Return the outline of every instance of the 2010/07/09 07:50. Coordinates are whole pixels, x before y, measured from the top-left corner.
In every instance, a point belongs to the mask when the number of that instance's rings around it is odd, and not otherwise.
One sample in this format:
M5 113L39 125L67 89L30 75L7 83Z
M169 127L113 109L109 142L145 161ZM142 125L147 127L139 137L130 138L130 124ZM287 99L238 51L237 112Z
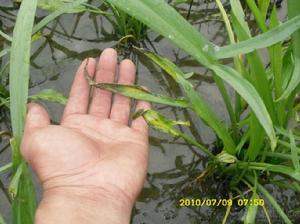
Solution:
M192 199L186 198L184 199L180 199L179 202L179 206L181 207L200 206L198 207L205 206L209 206L207 207L213 206L217 206L215 207L222 206L232 206L234 201L237 206L253 206L251 205L258 206L264 206L264 199L244 199L246 198L233 200L231 199Z

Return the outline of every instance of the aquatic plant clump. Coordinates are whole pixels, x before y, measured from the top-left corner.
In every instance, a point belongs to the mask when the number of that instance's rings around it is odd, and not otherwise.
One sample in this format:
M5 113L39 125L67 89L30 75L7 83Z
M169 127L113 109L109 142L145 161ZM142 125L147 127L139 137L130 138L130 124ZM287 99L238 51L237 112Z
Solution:
M298 139L297 122L298 105L295 101L300 84L298 63L300 40L300 9L299 4L292 0L288 0L288 20L283 22L278 19L276 4L266 1L247 0L246 4L252 13L262 34L253 36L245 17L243 6L239 0L230 0L231 9L227 13L220 0L216 1L222 15L229 36L230 44L226 46L218 46L208 40L192 26L177 12L163 0L126 1L107 0L112 4L141 21L157 32L166 37L177 46L185 51L210 70L223 97L231 122L229 128L220 120L203 99L193 88L192 84L185 75L174 63L165 58L143 49L138 49L161 68L180 85L189 109L214 130L222 145L218 154L212 154L195 140L177 132L166 118L158 115L153 123L153 117L146 111L140 114L152 125L160 130L175 136L184 138L193 145L199 148L211 158L211 167L220 175L231 179L228 191L238 193L238 194L246 188L252 193L251 199L258 199L262 197L269 201L285 223L293 223L269 192L264 188L264 184L271 183L280 176L284 179L284 187L294 186L292 190L299 192L300 183L299 156L300 151L294 139ZM244 223L254 223L257 211L256 205L248 205ZM265 67L258 49L266 49L268 53L270 66ZM235 92L235 101L233 104L230 96L225 87L226 82ZM222 60L226 58L233 58L234 67L223 65ZM113 88L113 91L126 95L126 91ZM148 98L149 101L158 102L157 98ZM266 180L262 181L264 174L268 174ZM133 98L140 99L140 95L136 94ZM223 224L229 216L225 215ZM287 71L287 67L293 68ZM108 89L102 85L101 88ZM168 105L171 103L162 103Z

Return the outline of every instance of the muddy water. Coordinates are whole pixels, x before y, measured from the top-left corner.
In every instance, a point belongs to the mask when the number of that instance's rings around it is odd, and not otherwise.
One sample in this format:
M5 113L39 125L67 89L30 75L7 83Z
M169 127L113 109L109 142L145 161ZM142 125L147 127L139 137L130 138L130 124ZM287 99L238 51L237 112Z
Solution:
M144 188L135 206L132 218L132 223L140 224L145 223L220 223L225 213L225 209L220 207L179 207L179 199L187 197L200 198L225 198L228 194L222 189L226 183L212 177L201 184L194 184L193 181L207 164L207 160L202 157L201 153L182 140L174 139L151 129L150 138L151 146L148 173ZM111 25L105 18L86 13L77 15L64 15L44 29L42 37L33 43L31 70L31 84L30 93L35 93L43 89L53 88L67 95L69 91L75 70L82 60L87 57L98 57L102 50L108 47L116 47L117 41ZM196 73L192 78L195 87L222 120L228 123L228 117L222 99L213 82L210 74L190 57L156 34L149 31L148 37L151 43L145 41L142 45L156 51L160 54L168 57L181 67L183 71ZM189 19L206 37L221 45L226 43L225 30L214 1L199 0L194 2ZM176 96L181 96L179 86L163 74L160 70L141 56L136 59L138 66L138 84L148 87L151 91L165 95ZM190 128L183 128L183 131L193 136L199 141L211 148L216 139L212 132L190 112L184 110L154 105L154 108L172 119L190 120L192 124ZM15 18L15 9L9 0L1 0L0 9L1 30L8 32L12 31ZM296 196L288 191L280 192L270 185L268 189L273 190L282 205L286 205L286 211L300 206ZM54 123L58 123L64 107L51 103L45 103ZM9 202L1 191L0 196L0 210L9 221ZM0 166L10 159L9 149L1 150L7 143L7 139L2 139L0 150ZM233 210L227 223L239 223L245 210ZM1 110L1 130L9 128L5 114ZM186 17L189 5L185 4L178 6L179 11ZM275 223L282 223L271 209L270 215ZM2 182L7 186L9 175L1 175ZM266 223L262 211L258 223ZM284 4L280 13L283 18L286 10ZM46 12L38 11L38 17L44 16ZM2 68L7 61L5 57L0 64Z

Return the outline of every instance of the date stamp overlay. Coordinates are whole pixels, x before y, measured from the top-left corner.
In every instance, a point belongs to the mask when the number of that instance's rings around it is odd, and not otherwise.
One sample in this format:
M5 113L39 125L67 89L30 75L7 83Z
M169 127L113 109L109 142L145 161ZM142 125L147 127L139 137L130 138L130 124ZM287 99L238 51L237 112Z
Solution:
M199 199L185 198L181 198L183 199L179 199L179 206L182 207L218 207L222 206L225 207L229 206L233 206L233 205L241 207L246 206L264 206L265 202L264 199L247 199L243 198L232 200L234 199L221 199L207 198Z

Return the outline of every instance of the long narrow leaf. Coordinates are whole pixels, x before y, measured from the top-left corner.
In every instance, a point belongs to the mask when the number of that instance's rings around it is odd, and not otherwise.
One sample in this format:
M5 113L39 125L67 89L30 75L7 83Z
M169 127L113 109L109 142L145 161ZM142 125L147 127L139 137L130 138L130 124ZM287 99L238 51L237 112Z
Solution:
M26 166L21 157L19 150L24 127L24 120L26 112L26 108L28 93L29 76L31 41L31 37L36 8L37 6L37 0L23 0L20 7L17 18L13 34L10 58L10 75L9 79L10 87L10 97L11 101L10 105L11 121L15 142L14 146L13 165L13 173L15 174L19 166L24 163L23 173L20 178L18 194L12 204L13 210L13 224L30 223L34 223L34 216L36 205L36 200L30 175Z
M269 56L270 58L272 71L274 79L275 94L276 98L280 97L282 95L283 91L283 60L283 49L282 42L280 42L270 47L269 48ZM279 126L283 126L283 124L286 118L285 111L285 102L278 102L277 105L277 118ZM278 18L277 11L276 7L274 5L270 18L270 28L277 27L280 23L280 22Z
M120 94L134 99L147 101L166 105L185 108L189 107L189 103L186 99L182 98L172 98L165 96L154 94L147 90L139 86L135 85L129 85L110 83L97 83L92 80L91 79L87 74L86 77L88 80L90 85L96 87L96 88L105 89L111 91L111 92Z
M0 212L0 224L5 224L4 218L2 216Z
M34 27L32 31L33 34L37 32L42 28L47 25L47 24L55 19L59 16L80 5L83 3L87 2L87 0L77 0L71 3L65 4L64 3L63 7L58 8L57 10L47 16L43 19L37 24Z
M258 206L253 203L252 204L250 203L251 204L247 206L247 211L246 216L244 222L244 224L254 224L255 222L257 212L258 208ZM259 198L259 197L256 192L253 192L253 194L250 200L253 201L258 200Z
M0 36L1 36L7 40L7 41L11 42L12 41L12 37L11 37L2 31L0 29Z
M267 12L268 14L268 9L270 4L270 0L258 0L258 5L264 21L266 20Z
M12 163L9 163L5 165L1 167L0 168L0 173L5 172L6 171L12 167Z
M300 172L300 164L299 159L298 152L295 141L294 136L291 130L290 130L289 134L291 147L291 155L293 164L296 171Z
M240 0L230 0L230 3L232 12L236 17L241 24L241 25L244 29L245 30L247 35L250 36L251 36L251 33L248 25L245 20L245 16L243 8L241 4Z
M79 13L85 11L85 7L80 5L73 7L69 7L68 3L72 2L72 0L50 0L52 1L46 0L39 0L38 3L38 7L44 10L53 11L55 11L59 9L68 7L68 11L67 9L66 13Z
M34 95L30 96L29 97L30 100L45 100L51 102L63 104L66 104L67 100L67 98L65 96L58 92L52 89L45 89Z
M10 52L10 47L8 47L4 48L3 50L1 50L0 54L0 58L4 56L8 53Z
M252 14L254 15L256 22L259 28L264 32L268 31L267 30L267 27L265 23L265 19L259 8L258 8L255 0L246 0L247 4L251 10Z
M234 140L235 139L237 139L238 132L237 127L237 118L240 117L236 114L234 112L230 97L225 87L224 82L224 81L217 76L214 76L214 79L223 98L231 121L231 127L233 131ZM216 0L216 3L222 15L225 24L229 39L231 44L235 43L235 38L229 18L221 1L220 0ZM241 64L238 56L237 55L234 59L234 63L236 68L240 70L241 66ZM236 97L236 102L240 102L240 97L238 94Z
M300 82L300 30L299 30L293 34L292 37L293 52L294 60L294 68L291 79L288 86L285 90L281 97L278 100L286 99L295 89L298 86ZM288 3L288 16L291 20L293 17L293 19L297 18L300 13L300 5L298 0L289 0Z
M249 53L255 50L267 47L277 43L284 40L300 28L300 14L277 27L266 32L262 34L247 40L234 44L223 47L222 47L216 51L215 51L214 55L215 57L220 59L233 57L237 55Z
M250 169L257 170L274 172L275 173L279 173L285 175L294 179L299 182L300 182L300 172L296 170L296 172L293 168L283 165L275 165L267 163L249 162L238 162L238 165L246 167Z
M14 29L13 38L10 57L10 85L11 111L12 127L15 138L18 146L20 143L23 132L24 123L24 119L26 111L26 106L28 94L29 74L31 43L31 36L36 7L37 0L23 0L21 6L17 19L16 24Z

